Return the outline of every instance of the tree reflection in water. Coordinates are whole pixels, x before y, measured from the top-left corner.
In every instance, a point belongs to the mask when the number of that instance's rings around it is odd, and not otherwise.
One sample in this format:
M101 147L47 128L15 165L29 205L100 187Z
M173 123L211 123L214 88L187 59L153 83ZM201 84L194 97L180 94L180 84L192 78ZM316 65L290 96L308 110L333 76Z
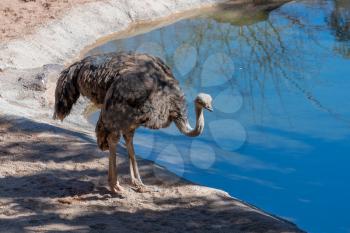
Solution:
M350 58L350 7L350 1L346 0L334 0L334 6L333 10L328 18L328 22L336 38L340 43L335 44L335 51L343 56L347 58Z

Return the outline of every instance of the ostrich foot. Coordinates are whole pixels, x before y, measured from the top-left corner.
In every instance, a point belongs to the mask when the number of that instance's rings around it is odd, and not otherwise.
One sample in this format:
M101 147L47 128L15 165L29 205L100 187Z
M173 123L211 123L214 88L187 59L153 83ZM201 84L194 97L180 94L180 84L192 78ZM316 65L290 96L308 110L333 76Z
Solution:
M147 187L149 186L141 185L137 185L136 187L136 184L133 188L134 191L141 193L148 193L152 191Z
M136 179L135 179L133 180L132 181L132 185L133 185L132 189L137 192L142 193L159 192L159 189L157 188L146 185L143 184L142 181L140 181Z
M124 188L118 183L120 182L109 182L110 189L112 193L116 194L120 193L119 194L124 191Z
M133 190L135 190L137 192L142 193L151 192L151 191L148 186L147 186L142 183L143 182L136 179L134 179L132 180Z

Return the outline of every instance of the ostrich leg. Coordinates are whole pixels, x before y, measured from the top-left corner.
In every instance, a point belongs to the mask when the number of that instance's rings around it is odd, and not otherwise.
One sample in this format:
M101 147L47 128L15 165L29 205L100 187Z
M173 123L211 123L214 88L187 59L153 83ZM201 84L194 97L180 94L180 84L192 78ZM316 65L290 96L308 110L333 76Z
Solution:
M109 159L108 181L112 193L117 193L122 191L122 187L119 184L119 182L117 178L116 156L116 147L119 141L120 137L120 135L110 135L108 136L109 152L110 152Z
M135 131L133 131L123 134L126 144L129 157L130 172L131 180L132 184L136 186L137 190L137 191L141 192L145 191L144 188L145 188L140 176L138 167L137 162L135 156L134 148L133 144L133 140L134 134Z

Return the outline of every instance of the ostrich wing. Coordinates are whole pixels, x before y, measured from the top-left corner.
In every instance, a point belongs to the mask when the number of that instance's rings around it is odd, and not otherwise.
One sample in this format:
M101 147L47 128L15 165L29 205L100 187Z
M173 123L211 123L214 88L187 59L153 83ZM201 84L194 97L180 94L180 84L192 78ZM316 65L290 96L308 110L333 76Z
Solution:
M102 119L105 125L112 130L129 130L126 128L136 128L138 125L143 123L152 117L153 106L150 103L150 97L156 88L155 80L147 74L143 73L129 73L122 76L113 82L107 92L102 110Z
M156 129L167 127L171 122L172 111L179 109L174 104L176 99L182 95L175 79L171 76L165 75L163 71L156 69L147 69L146 72L139 71L127 73L121 76L113 82L107 93L102 110L103 123L111 125L110 126L114 130L123 130L129 127L134 129L141 125L149 128Z
M145 54L119 52L117 53L111 53L86 57L80 62L82 66L79 73L78 83L81 94L87 97L96 104L103 104L107 92L112 83L121 76L123 76L131 72L141 72L151 74L157 73L156 76L175 80L170 69L161 59Z

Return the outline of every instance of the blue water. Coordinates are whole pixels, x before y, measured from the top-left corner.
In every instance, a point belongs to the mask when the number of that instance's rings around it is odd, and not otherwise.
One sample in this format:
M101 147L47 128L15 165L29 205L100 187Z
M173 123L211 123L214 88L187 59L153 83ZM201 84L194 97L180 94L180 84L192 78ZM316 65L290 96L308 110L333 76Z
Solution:
M350 0L315 0L292 2L270 12L251 12L238 15L226 10L208 12L189 19L185 19L168 26L126 39L112 40L92 50L87 54L95 54L113 51L129 50L150 53L163 58L172 69L187 97L190 116L194 124L193 100L197 92L210 93L214 99L214 113L205 112L206 124L203 135L194 139L182 136L175 127L157 131L138 129L136 139L136 153L141 157L153 160L191 181L225 190L233 196L242 199L267 211L290 220L308 232L327 233L350 232L350 168L350 30Z

